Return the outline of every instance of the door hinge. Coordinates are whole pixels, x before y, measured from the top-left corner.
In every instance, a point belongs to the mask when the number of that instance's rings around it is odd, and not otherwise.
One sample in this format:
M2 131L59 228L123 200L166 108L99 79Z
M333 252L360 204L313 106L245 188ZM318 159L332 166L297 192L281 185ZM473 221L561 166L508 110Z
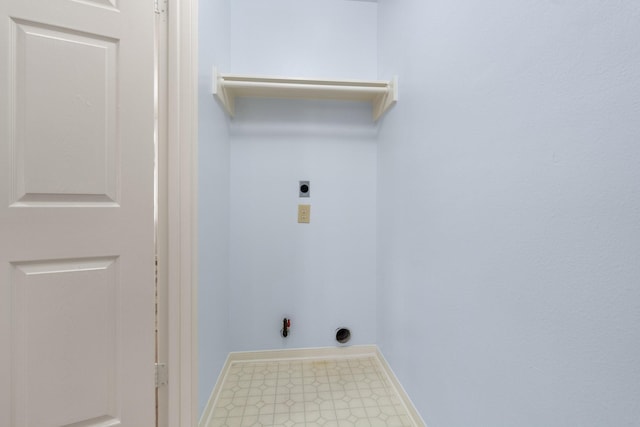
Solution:
M156 388L164 386L168 383L168 371L166 363L155 363L155 384Z
M160 14L165 12L166 10L166 4L167 0L154 0L154 10L156 14Z

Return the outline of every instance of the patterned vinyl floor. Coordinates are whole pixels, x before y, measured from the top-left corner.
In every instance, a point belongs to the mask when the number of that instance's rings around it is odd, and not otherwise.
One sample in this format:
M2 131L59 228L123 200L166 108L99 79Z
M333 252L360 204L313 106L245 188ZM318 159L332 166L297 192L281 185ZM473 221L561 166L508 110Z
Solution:
M282 426L287 427L317 426L330 427L417 427L398 393L391 383L379 361L370 355L337 359L296 359L252 362L238 361L232 363L223 381L208 427Z

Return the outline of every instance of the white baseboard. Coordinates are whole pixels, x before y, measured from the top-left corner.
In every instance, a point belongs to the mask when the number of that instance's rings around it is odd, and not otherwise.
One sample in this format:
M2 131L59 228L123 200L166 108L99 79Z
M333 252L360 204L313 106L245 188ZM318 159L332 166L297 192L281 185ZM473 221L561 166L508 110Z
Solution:
M241 362L272 361L291 359L323 359L371 356L377 359L391 383L396 390L414 424L418 427L427 427L402 386L386 361L379 348L375 345L363 345L362 346L332 347L257 351L241 352L231 352L228 356L200 420L199 427L207 427L213 418L213 413L219 392L230 368L235 363Z
M416 426L426 427L426 424L416 409L413 403L406 392L380 350L376 345L376 355L384 370L389 380L396 390L399 396L402 400L405 408L414 422Z
M225 378L232 363L230 360L231 352L227 357L222 369L216 381L214 388L211 393L208 400L204 410L199 420L198 427L206 427L212 419L216 401Z

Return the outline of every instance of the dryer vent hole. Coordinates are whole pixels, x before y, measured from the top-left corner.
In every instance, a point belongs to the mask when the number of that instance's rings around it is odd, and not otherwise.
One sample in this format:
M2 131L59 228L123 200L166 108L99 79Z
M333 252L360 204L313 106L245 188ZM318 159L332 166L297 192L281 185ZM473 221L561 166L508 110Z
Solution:
M349 341L351 337L351 333L349 329L345 328L338 328L336 332L336 341L343 344L348 342Z

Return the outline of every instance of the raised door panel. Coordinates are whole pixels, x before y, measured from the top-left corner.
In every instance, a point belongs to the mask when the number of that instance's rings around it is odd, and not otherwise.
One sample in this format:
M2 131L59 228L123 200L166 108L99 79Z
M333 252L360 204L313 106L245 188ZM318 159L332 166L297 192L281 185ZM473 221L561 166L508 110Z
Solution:
M116 0L72 0L78 3L85 3L89 5L95 5L107 8L111 8L116 9L118 8L118 1Z
M120 425L120 389L118 371L121 343L119 319L119 287L117 258L99 258L17 263L13 263L11 284L12 300L13 393L12 416L16 427L47 427L75 425Z
M13 107L15 112L13 154L14 203L21 205L40 204L117 203L118 166L116 157L118 150L116 90L118 44L116 40L47 25L17 20L13 21L14 81Z

